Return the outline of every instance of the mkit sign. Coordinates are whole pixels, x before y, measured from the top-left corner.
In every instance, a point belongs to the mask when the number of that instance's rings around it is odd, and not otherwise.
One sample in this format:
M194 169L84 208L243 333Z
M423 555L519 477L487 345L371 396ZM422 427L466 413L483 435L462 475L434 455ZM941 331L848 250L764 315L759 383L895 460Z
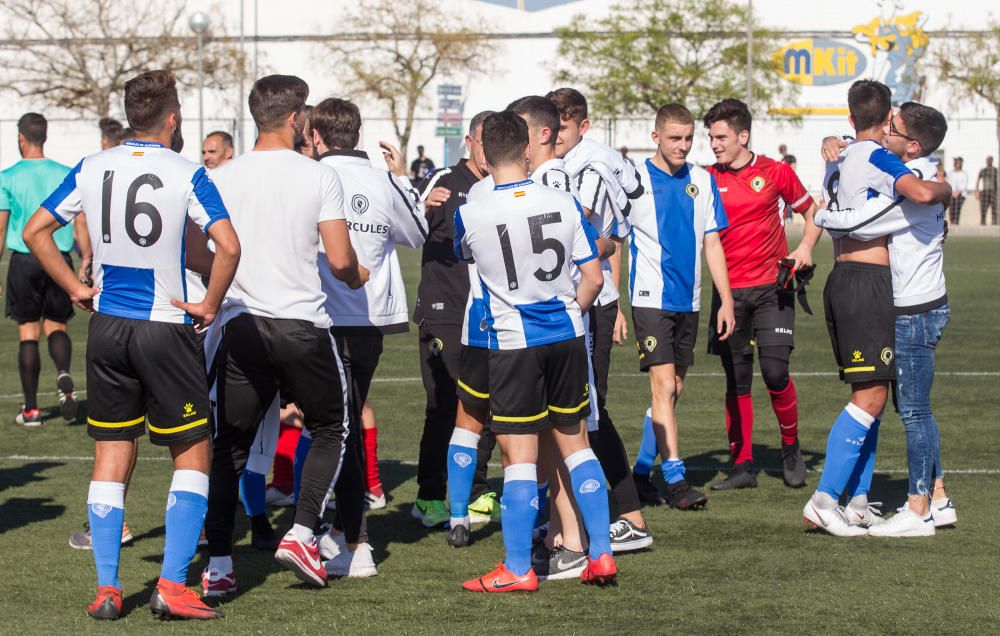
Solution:
M867 67L867 58L863 51L849 43L839 40L816 38L806 38L789 44L775 53L775 58L779 65L778 73L786 80L804 85L823 86L850 82L860 77Z

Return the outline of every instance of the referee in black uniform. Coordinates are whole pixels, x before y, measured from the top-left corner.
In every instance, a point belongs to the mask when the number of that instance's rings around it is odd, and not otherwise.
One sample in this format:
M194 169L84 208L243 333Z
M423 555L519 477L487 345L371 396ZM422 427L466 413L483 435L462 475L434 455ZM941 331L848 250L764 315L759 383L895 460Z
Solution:
M435 171L425 179L420 188L425 204L429 230L422 252L421 280L413 319L419 328L421 376L426 393L425 419L419 454L417 501L412 512L429 528L443 524L450 519L445 504L447 489L446 455L457 412L457 384L462 325L470 288L467 264L456 259L453 244L455 234L453 222L455 211L465 203L469 189L487 175L481 140L482 121L494 111L483 111L472 118L466 142L470 158L460 160L453 166ZM487 460L480 462L473 494L484 489ZM489 454L495 439L484 434L480 442L480 454Z

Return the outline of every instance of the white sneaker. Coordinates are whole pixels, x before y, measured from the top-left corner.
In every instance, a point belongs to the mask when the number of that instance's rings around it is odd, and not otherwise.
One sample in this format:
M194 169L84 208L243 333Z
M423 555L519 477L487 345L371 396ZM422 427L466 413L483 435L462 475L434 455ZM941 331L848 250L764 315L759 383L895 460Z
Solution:
M387 501L384 492L376 496L371 491L367 491L365 495L365 500L368 510L374 510L381 509L386 507Z
M883 523L869 528L869 535L879 537L916 537L933 536L935 532L935 526L933 516L929 514L925 517L921 517L908 509L895 515Z
M357 548L351 552L344 544L342 551L333 558L325 562L325 568L330 576L345 576L353 578L364 578L377 576L377 569L372 556L372 547L366 542L358 544Z
M334 559L342 552L347 552L347 547L343 534L335 533L332 526L326 525L325 531L320 534L316 535L321 557L325 562Z
M932 500L930 504L930 513L934 521L935 527L943 527L957 524L957 512L950 497L942 500ZM896 509L898 514L909 510L908 502Z
M276 507L290 507L295 505L293 494L289 493L287 494L278 488L272 486L268 486L265 492L265 502L267 506Z
M930 511L933 518L935 527L951 526L957 524L957 511L951 499L947 498L936 500L932 500L930 506Z
M861 511L851 505L845 507L845 516L849 524L853 526L859 526L865 528L869 528L886 523L881 511L882 502L868 502Z
M824 509L817 506L811 497L804 508L803 513L806 519L815 527L835 536L848 537L864 536L868 534L868 528L849 524L846 518L842 507Z

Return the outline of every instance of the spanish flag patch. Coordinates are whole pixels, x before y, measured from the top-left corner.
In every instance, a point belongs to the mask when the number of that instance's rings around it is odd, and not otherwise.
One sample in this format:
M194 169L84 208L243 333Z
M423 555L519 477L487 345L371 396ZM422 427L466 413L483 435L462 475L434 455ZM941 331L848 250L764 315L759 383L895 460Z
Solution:
M132 154L133 156L140 157L144 156L144 152L140 151L134 151Z
M516 191L514 194L515 197L521 197L525 196L526 192L524 191Z

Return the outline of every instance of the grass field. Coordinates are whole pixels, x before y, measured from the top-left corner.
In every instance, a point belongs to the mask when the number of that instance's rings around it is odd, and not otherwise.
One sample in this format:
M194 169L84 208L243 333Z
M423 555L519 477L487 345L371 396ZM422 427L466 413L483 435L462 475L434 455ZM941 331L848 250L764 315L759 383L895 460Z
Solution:
M380 569L377 579L333 581L325 590L306 589L267 554L250 549L246 520L240 511L236 557L241 594L223 605L227 615L221 623L156 625L146 606L157 576L164 536L163 513L171 468L162 449L143 444L125 515L137 541L122 554L126 617L116 624L97 624L84 614L96 586L91 553L69 549L66 539L83 523L93 448L84 426L63 424L55 411L54 374L43 350L42 406L53 419L38 430L25 430L12 424L20 401L14 324L6 323L0 336L0 445L0 632L27 634L159 629L269 634L323 630L353 633L603 632L670 633L993 633L1000 618L1000 541L996 502L1000 494L996 389L1000 366L999 244L992 239L952 238L947 242L947 273L953 318L939 350L933 405L940 425L948 488L959 510L960 524L927 539L843 540L803 530L801 508L818 480L828 428L847 398L847 389L837 380L822 317L820 291L832 260L828 239L817 250L818 273L810 294L817 316L800 315L792 366L799 392L801 444L811 471L807 489L790 491L776 474L762 475L757 490L712 495L706 512L685 513L662 508L644 510L656 538L652 551L619 557L620 586L595 590L572 581L543 584L540 593L528 596L475 595L461 591L461 580L482 573L503 556L498 525L479 528L474 546L460 551L448 547L441 531L426 531L410 518L424 399L418 371L415 333L389 338L372 394L380 430L383 478L389 490L389 507L370 516L369 525ZM722 401L724 383L717 361L703 353L704 329L679 412L682 448L688 459L690 480L698 486L716 478L727 457ZM609 409L633 457L649 393L631 345L614 351ZM906 498L906 458L902 426L893 412L883 422L873 495L891 510ZM780 467L780 443L760 377L755 379L757 461L766 468ZM74 319L74 376L84 381L85 316ZM412 301L420 263L413 252L402 255ZM282 531L290 524L290 511L276 511L272 519ZM192 585L204 563L200 557L191 570Z

